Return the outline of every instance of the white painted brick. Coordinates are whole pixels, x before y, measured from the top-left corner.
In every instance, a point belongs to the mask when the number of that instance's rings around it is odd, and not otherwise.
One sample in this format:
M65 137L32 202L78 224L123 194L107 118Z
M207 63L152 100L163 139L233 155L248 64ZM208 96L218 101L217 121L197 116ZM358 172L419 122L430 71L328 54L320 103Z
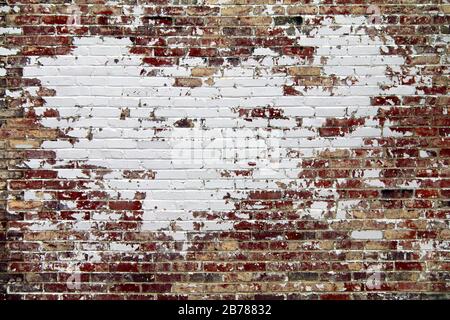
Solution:
M359 28L367 18L337 15L324 18L323 26L314 28L308 35L296 30L302 46L319 46L311 60L283 55L268 49L256 48L251 58L244 60L237 68L229 64L213 74L210 84L192 88L174 86L176 77L190 77L192 66L207 67L207 59L182 56L179 66L153 67L142 63L143 56L128 54L132 43L129 38L99 37L74 37L74 51L65 56L47 57L30 57L30 62L24 69L24 76L39 79L44 87L57 91L55 96L45 97L46 105L34 108L37 115L43 115L49 107L58 110L60 118L43 118L40 124L45 127L66 130L68 136L79 138L72 142L61 140L44 142L43 148L57 152L55 164L43 163L38 159L27 161L26 165L32 168L57 169L59 178L69 179L89 178L82 169L71 170L58 168L73 159L83 160L84 164L112 170L101 179L88 186L95 190L107 190L111 196L132 200L137 191L145 193L142 230L164 231L175 239L186 241L188 231L192 231L194 218L192 212L201 210L222 212L234 209L234 202L223 199L227 194L244 199L247 195L238 190L279 190L279 184L294 185L298 188L311 188L310 181L297 178L302 171L298 164L325 151L364 147L364 137L403 136L392 130L387 122L382 130L376 115L380 109L371 105L370 97L380 95L413 95L412 87L401 85L399 74L405 61L402 56L380 55L383 46L395 44L392 38L383 39L366 34L366 28ZM282 69L274 70L273 66L320 66L323 78L335 77L344 82L331 88L301 85L293 87L301 93L297 96L284 96L283 87L295 85L294 78L286 75ZM293 203L303 217L322 218L327 210L335 210L338 219L345 217L352 208L358 206L359 201L340 202L331 209L327 198L336 199L335 183L331 188L317 191L310 208L304 209L300 200ZM366 117L364 125L342 137L320 137L318 129L326 124L327 118L351 117ZM282 117L278 119L259 118L247 119L239 115L239 109L264 108L280 108ZM380 171L368 169L354 174L368 179L367 184L373 187L385 187L380 181ZM353 231L350 236L355 239L382 239L382 230ZM156 178L126 179L124 170L152 170ZM234 226L230 223L205 222L201 230L230 230ZM130 29L140 25L139 7L129 6L123 10L132 17ZM268 159L274 147L266 145L274 137L278 140L277 153L280 159L273 169ZM242 170L253 169L251 178L240 176L222 176L223 170ZM92 217L98 224L120 218L116 215L102 215L94 212ZM109 249L115 251L135 251L135 246L110 243ZM193 121L194 128L173 128L184 117ZM95 224L89 222L74 222L75 230L87 230ZM432 83L419 68L411 67L411 74L419 74L423 83ZM197 146L192 152L194 159L186 158L185 146ZM1 54L17 54L15 50L2 49ZM393 70L394 76L386 76L387 67ZM174 220L179 232L170 228ZM292 158L291 151L298 151L298 156ZM126 107L130 111L121 118ZM140 72L153 74L144 77ZM38 196L28 192L27 197ZM270 127L272 136L265 129ZM47 229L55 226L40 226ZM385 91L382 86L391 87Z
M351 237L354 239L371 240L376 240L381 239L383 238L383 234L382 231L374 230L365 230L361 231L354 231L351 233Z

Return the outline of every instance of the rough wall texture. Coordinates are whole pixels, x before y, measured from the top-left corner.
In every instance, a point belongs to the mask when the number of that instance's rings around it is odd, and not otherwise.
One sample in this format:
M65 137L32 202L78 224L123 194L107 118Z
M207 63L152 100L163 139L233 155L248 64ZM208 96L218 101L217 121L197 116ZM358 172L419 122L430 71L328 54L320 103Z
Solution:
M1 253L0 296L5 299L213 299L332 299L449 298L450 125L448 88L449 17L450 5L440 0L141 0L23 0L1 1L0 18L1 135L0 184Z

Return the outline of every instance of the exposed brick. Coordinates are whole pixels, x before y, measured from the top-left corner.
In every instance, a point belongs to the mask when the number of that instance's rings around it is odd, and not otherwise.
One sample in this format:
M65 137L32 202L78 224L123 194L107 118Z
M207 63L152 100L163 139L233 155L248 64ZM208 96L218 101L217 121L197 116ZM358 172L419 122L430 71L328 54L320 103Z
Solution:
M217 69L213 68L193 68L191 71L191 75L195 77L206 77L211 76L217 72Z
M291 67L290 69L289 67L288 73L293 76L319 76L321 71L320 72L320 67Z
M182 87L199 87L202 85L202 81L200 79L194 78L176 78L175 81L175 86Z

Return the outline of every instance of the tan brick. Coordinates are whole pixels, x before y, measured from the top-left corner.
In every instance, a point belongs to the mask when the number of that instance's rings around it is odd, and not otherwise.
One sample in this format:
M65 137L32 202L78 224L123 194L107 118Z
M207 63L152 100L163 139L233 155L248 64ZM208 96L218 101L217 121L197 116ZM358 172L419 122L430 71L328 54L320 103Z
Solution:
M450 229L444 229L439 232L439 238L445 240L449 240L450 238Z
M24 238L26 240L32 241L47 240L53 240L57 239L58 235L58 233L53 231L40 231L42 232L38 232L28 233L30 232L25 233Z
M301 5L303 6L289 6L287 9L288 16L289 15L297 15L306 14L304 15L317 14L318 12L318 7L316 6L305 6Z
M198 68L193 68L191 71L191 75L194 77L206 77L211 76L217 72L217 69L213 68L208 68L196 67Z
M415 56L410 59L410 64L415 65L424 65L435 64L439 64L440 62L441 57L439 56Z
M249 15L252 10L252 7L250 6L223 6L221 9L221 15L226 16L242 16Z
M345 158L349 156L350 154L349 150L342 149L339 149L335 150L325 150L320 153L320 156L324 158Z
M352 271L360 271L363 267L362 263L356 262L350 262L352 263L348 263L348 269Z
M321 69L319 68L321 67L292 67L288 69L288 74L292 76L320 76Z
M389 219L414 219L419 217L421 212L412 210L392 209L386 209L385 212L385 217Z
M365 249L368 250L385 250L389 248L389 243L384 241L367 241L365 244Z
M40 201L26 201L14 200L10 200L9 199L8 204L9 209L14 210L29 210L38 209L42 207L42 202Z
M325 241L321 241L319 244L320 249L325 250L332 250L334 247L334 242L329 240L323 240Z
M388 230L384 231L384 238L389 240L402 239L407 239L414 238L414 234L415 232L411 230Z
M248 17L243 17L240 19L240 23L241 25L252 26L267 26L272 24L272 18L267 16L267 17L262 16L258 17L255 17L252 16Z
M437 77L433 77L433 85L440 86L448 86L450 81L449 82L449 78L446 76L435 76Z
M234 282L249 282L253 280L254 274L250 272L240 272L236 273L228 273L224 275L224 279L225 281Z
M42 129L44 128L37 130L31 130L27 131L27 136L31 138L37 138L50 139L54 139L58 137L59 135L58 130L54 129Z
M175 82L175 86L180 87L199 87L203 84L202 83L201 79L195 78L176 78Z
M225 242L221 242L218 247L218 250L229 251L233 251L238 249L239 245L237 241L223 241Z
M327 87L335 85L335 81L336 80L331 77L313 76L315 77L304 76L306 77L300 78L298 80L298 84L304 86L322 86Z
M235 292L236 290L236 285L232 284L206 284L204 288L207 292L211 292L215 293L220 292L224 293L227 292ZM194 290L194 291L201 292L201 291Z

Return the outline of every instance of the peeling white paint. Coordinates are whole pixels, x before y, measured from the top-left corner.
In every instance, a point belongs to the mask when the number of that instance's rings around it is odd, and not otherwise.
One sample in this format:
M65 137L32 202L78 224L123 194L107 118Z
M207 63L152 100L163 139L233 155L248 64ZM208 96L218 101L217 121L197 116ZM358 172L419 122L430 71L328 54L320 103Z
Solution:
M297 41L300 45L320 47L310 65L300 58L281 56L270 49L256 48L252 56L237 67L225 66L220 74L212 75L213 84L195 88L175 87L175 77L189 77L191 67L207 67L201 58L185 57L180 59L180 66L153 68L142 63L143 56L128 54L132 42L126 38L98 37L74 38L74 50L69 55L53 57L30 57L30 64L24 68L24 77L38 78L44 87L56 90L55 97L45 97L46 106L34 110L40 115L48 108L55 108L63 116L59 118L44 118L41 123L44 127L67 129L67 135L80 138L72 144L61 140L44 142L42 147L56 152L57 166L71 160L79 160L88 165L96 165L113 171L97 182L88 184L90 189L115 191L129 199L136 190L144 193L142 231L164 231L185 241L186 233L172 229L192 230L192 225L171 222L183 218L184 211L234 211L234 202L224 200L220 191L237 188L242 183L252 184L254 188L258 182L229 181L220 177L216 180L176 178L161 179L157 173L155 180L143 179L126 179L120 176L125 168L135 170L161 168L174 171L240 169L249 168L249 162L255 162L255 176L261 178L286 179L297 168L285 168L279 164L288 154L291 148L296 149L302 157L313 157L326 150L357 148L364 146L364 137L401 136L387 127L381 130L379 123L373 119L378 108L371 106L370 96L387 94L381 87L396 85L396 78L385 77L387 68L400 71L405 59L399 56L378 56L382 47L393 42L391 38L371 37L350 27L333 28L322 26L306 37L302 34ZM353 78L357 82L352 86L336 86L331 89L296 86L300 96L284 96L283 85L292 85L292 79L282 74L273 73L274 64L290 67L304 66L321 67L323 77L334 75L342 79ZM266 151L258 161L252 152L261 141L262 150L268 148L267 139L240 140L236 137L229 138L234 144L219 143L224 137L225 129L230 128L245 137L245 130L259 136L269 124L275 128L271 131L283 145L277 145L278 158L275 167L271 152ZM327 118L348 117L352 115L372 117L361 127L344 137L325 138L318 135L317 129L325 124ZM288 116L303 116L302 128L298 128L295 121L261 118L248 122L237 115L236 107L254 108L268 105L280 109ZM318 199L299 214L321 220L329 210L335 210L337 219L345 219L346 211L358 207L359 201L339 201L336 208L330 208L329 202ZM202 151L201 162L191 163L173 150L185 148L185 141L194 142L196 137L190 136L196 128L216 135L206 138L200 137L198 148L188 150ZM160 124L148 116L152 113L166 117L171 130L164 144L149 143L148 138L155 138L156 134L151 128ZM173 190L191 190L212 190L210 200L182 197ZM367 169L361 173L370 187L384 187L379 180L380 169ZM205 120L192 122L195 129L173 128L174 123L184 117ZM59 178L70 179L87 178L86 174L76 170L71 171L59 170ZM383 234L379 231L352 232L353 238L379 239ZM203 230L231 230L233 225L227 222L219 223L206 223ZM133 27L141 26L142 7L135 6L127 12L135 17ZM357 25L361 18L346 16L335 16L345 25ZM91 222L79 221L74 224L75 230L89 230ZM319 191L319 197L328 196L337 197L336 188ZM166 191L164 199L152 199L150 194L156 190ZM114 220L118 218L115 214L95 215L97 220ZM397 86L388 93L411 94L405 87ZM42 162L30 159L26 164L31 168L42 168ZM156 212L167 215L168 221L156 220ZM250 141L245 148L247 155L239 151L242 141ZM119 117L124 108L129 108L129 115L123 119ZM296 188L302 185L302 179L290 181ZM2 49L1 54L13 54L18 51ZM153 71L157 76L147 77L141 75ZM324 63L323 56L334 55ZM43 164L49 168L53 165Z

